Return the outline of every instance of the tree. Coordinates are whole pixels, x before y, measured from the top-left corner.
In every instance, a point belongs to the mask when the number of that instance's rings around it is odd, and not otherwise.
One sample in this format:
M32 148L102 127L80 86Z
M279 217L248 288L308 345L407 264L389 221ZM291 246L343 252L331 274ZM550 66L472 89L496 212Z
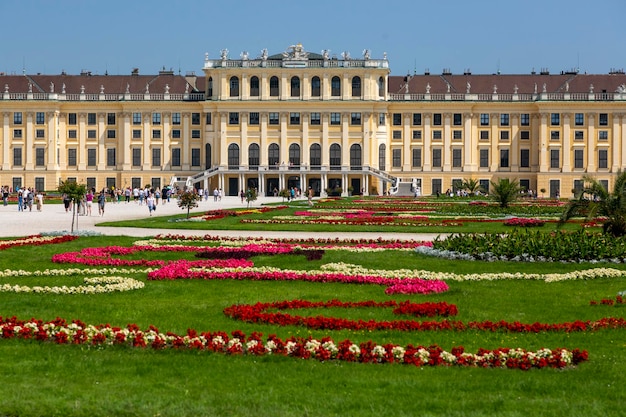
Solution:
M570 201L566 207L560 219L559 225L561 225L571 218L576 217L584 217L589 220L598 217L604 218L603 223L603 232L615 237L626 236L626 171L619 170L616 175L615 182L611 193L597 180L590 176L583 176L585 184L578 197Z
M482 190L479 180L478 180L472 178L463 180L462 185L461 183L462 188L466 190L470 196L475 196L476 192Z
M501 178L496 182L491 180L491 195L497 203L498 202L501 208L506 208L519 197L521 189L517 180L511 180L507 178Z
M257 200L257 192L255 188L249 188L246 193L246 197L247 207L249 208L251 202L253 202Z
M196 194L194 190L190 191L184 191L178 194L178 198L177 205L182 209L187 209L187 220L190 214L190 209L193 208L198 207L198 202L199 198L198 194Z
M76 207L82 200L86 193L86 184L79 184L74 181L61 181L61 183L57 189L59 193L66 194L72 201L72 211L71 234L75 233L74 232L74 222L75 218L78 214L76 211Z

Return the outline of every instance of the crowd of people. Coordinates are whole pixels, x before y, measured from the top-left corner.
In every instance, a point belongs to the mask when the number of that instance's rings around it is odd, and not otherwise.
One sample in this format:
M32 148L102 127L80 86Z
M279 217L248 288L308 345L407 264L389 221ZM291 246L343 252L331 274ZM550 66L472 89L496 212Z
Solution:
M37 211L42 211L43 205L43 194L41 191L31 187L19 187L14 191L17 194L18 210L22 212L27 211L32 211L34 205ZM9 198L11 194L11 190L9 186L3 186L2 191L3 205L8 207Z

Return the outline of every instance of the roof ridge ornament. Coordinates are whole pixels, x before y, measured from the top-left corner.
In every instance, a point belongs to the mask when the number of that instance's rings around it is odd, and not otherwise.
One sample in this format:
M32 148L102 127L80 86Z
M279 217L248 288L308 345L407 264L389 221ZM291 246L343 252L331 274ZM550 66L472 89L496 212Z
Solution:
M308 60L309 53L305 51L301 43L297 43L297 44L289 46L286 51L282 53L283 57L283 60Z

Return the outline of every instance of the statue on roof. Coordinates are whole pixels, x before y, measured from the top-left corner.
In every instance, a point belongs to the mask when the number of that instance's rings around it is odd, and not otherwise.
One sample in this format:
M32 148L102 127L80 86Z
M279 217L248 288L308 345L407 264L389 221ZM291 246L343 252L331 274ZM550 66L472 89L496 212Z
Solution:
M427 83L426 88L426 94L430 94L431 86L429 83Z
M370 50L368 49L364 49L363 52L363 56L364 60L369 60L371 56Z
M228 58L228 53L229 53L228 49L223 49L220 51L221 59L223 60L227 60Z
M266 61L268 57L268 52L267 48L263 48L261 52L261 59L264 61Z
M242 59L243 60L247 60L249 59L249 55L247 51L243 51L240 55L240 56Z
M330 50L326 49L325 49L323 50L322 51L322 55L324 60L329 60L330 57L329 56Z
M66 86L64 82L62 85L62 94L65 94L66 92Z
M32 93L33 91L33 84L29 82L28 85L28 93Z
M290 45L285 52L282 53L284 59L293 60L304 60L308 59L309 53L305 51L301 43L299 43L294 45Z
M54 84L52 81L50 84L50 92L53 93L54 93Z
M467 81L466 86L466 94L470 94L471 89L471 85L469 81Z
M350 53L349 51L345 51L341 53L342 59L346 60L350 60L351 58Z

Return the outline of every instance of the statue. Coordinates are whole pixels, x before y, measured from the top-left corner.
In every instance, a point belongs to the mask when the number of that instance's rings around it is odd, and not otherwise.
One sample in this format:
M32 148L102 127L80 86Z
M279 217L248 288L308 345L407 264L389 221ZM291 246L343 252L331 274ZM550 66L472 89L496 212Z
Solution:
M205 52L205 62L209 60L209 56L208 52Z
M9 85L7 84L5 84L4 89L4 93L9 93Z
M81 85L80 92L81 94L85 94L85 89L84 85Z
M65 94L66 92L66 86L64 82L62 85L62 92L60 93Z
M103 85L101 85L100 88L100 94L104 94L104 91L105 89Z
M514 94L518 94L518 87L516 83L514 86Z
M325 50L322 50L323 59L325 60L329 60L329 54L330 50L327 49L323 49Z
M537 94L537 85L538 84L534 83L534 94Z
M240 56L242 59L243 60L248 60L249 58L248 52L247 51L243 51L240 55Z
M386 60L387 60L387 54L385 51L383 54L383 59Z
M590 88L589 93L592 94L594 93L594 88L593 84L590 84Z
M263 61L266 61L268 57L268 52L267 48L263 48L261 52L261 57Z
M304 60L308 59L308 52L305 51L301 43L299 43L294 45L290 45L288 49L282 53L284 59L295 60Z
M494 95L497 94L497 86L498 85L494 84L493 89L493 93Z
M50 84L50 92L53 93L54 93L54 84L52 81Z
M227 60L228 58L228 53L229 53L228 49L222 49L220 52L222 61L223 60Z
M369 60L370 58L370 51L368 49L364 49L363 52L363 56L364 60Z
M344 60L349 60L351 59L350 54L348 51L343 51L341 55Z
M29 82L28 85L28 93L32 93L33 92L32 87L33 87L32 83Z
M569 81L566 81L565 86L565 91L568 92L569 92Z
M129 91L130 89L129 83L127 83L125 93L128 94L131 92Z
M617 87L616 92L620 93L621 94L626 93L626 84L621 84L621 85Z
M466 94L470 94L471 89L471 85L469 81L467 81L466 86Z
M169 90L170 90L169 84L166 84L165 87L165 94L169 94Z
M431 87L429 83L427 83L426 88L426 94L430 94Z
M447 93L450 93L451 91L451 84L448 82L446 82L447 88ZM429 85L428 86L429 88Z
M145 94L149 94L149 85L150 84L146 83Z
M547 91L547 87L546 83L543 83L542 90L543 93L546 93Z

